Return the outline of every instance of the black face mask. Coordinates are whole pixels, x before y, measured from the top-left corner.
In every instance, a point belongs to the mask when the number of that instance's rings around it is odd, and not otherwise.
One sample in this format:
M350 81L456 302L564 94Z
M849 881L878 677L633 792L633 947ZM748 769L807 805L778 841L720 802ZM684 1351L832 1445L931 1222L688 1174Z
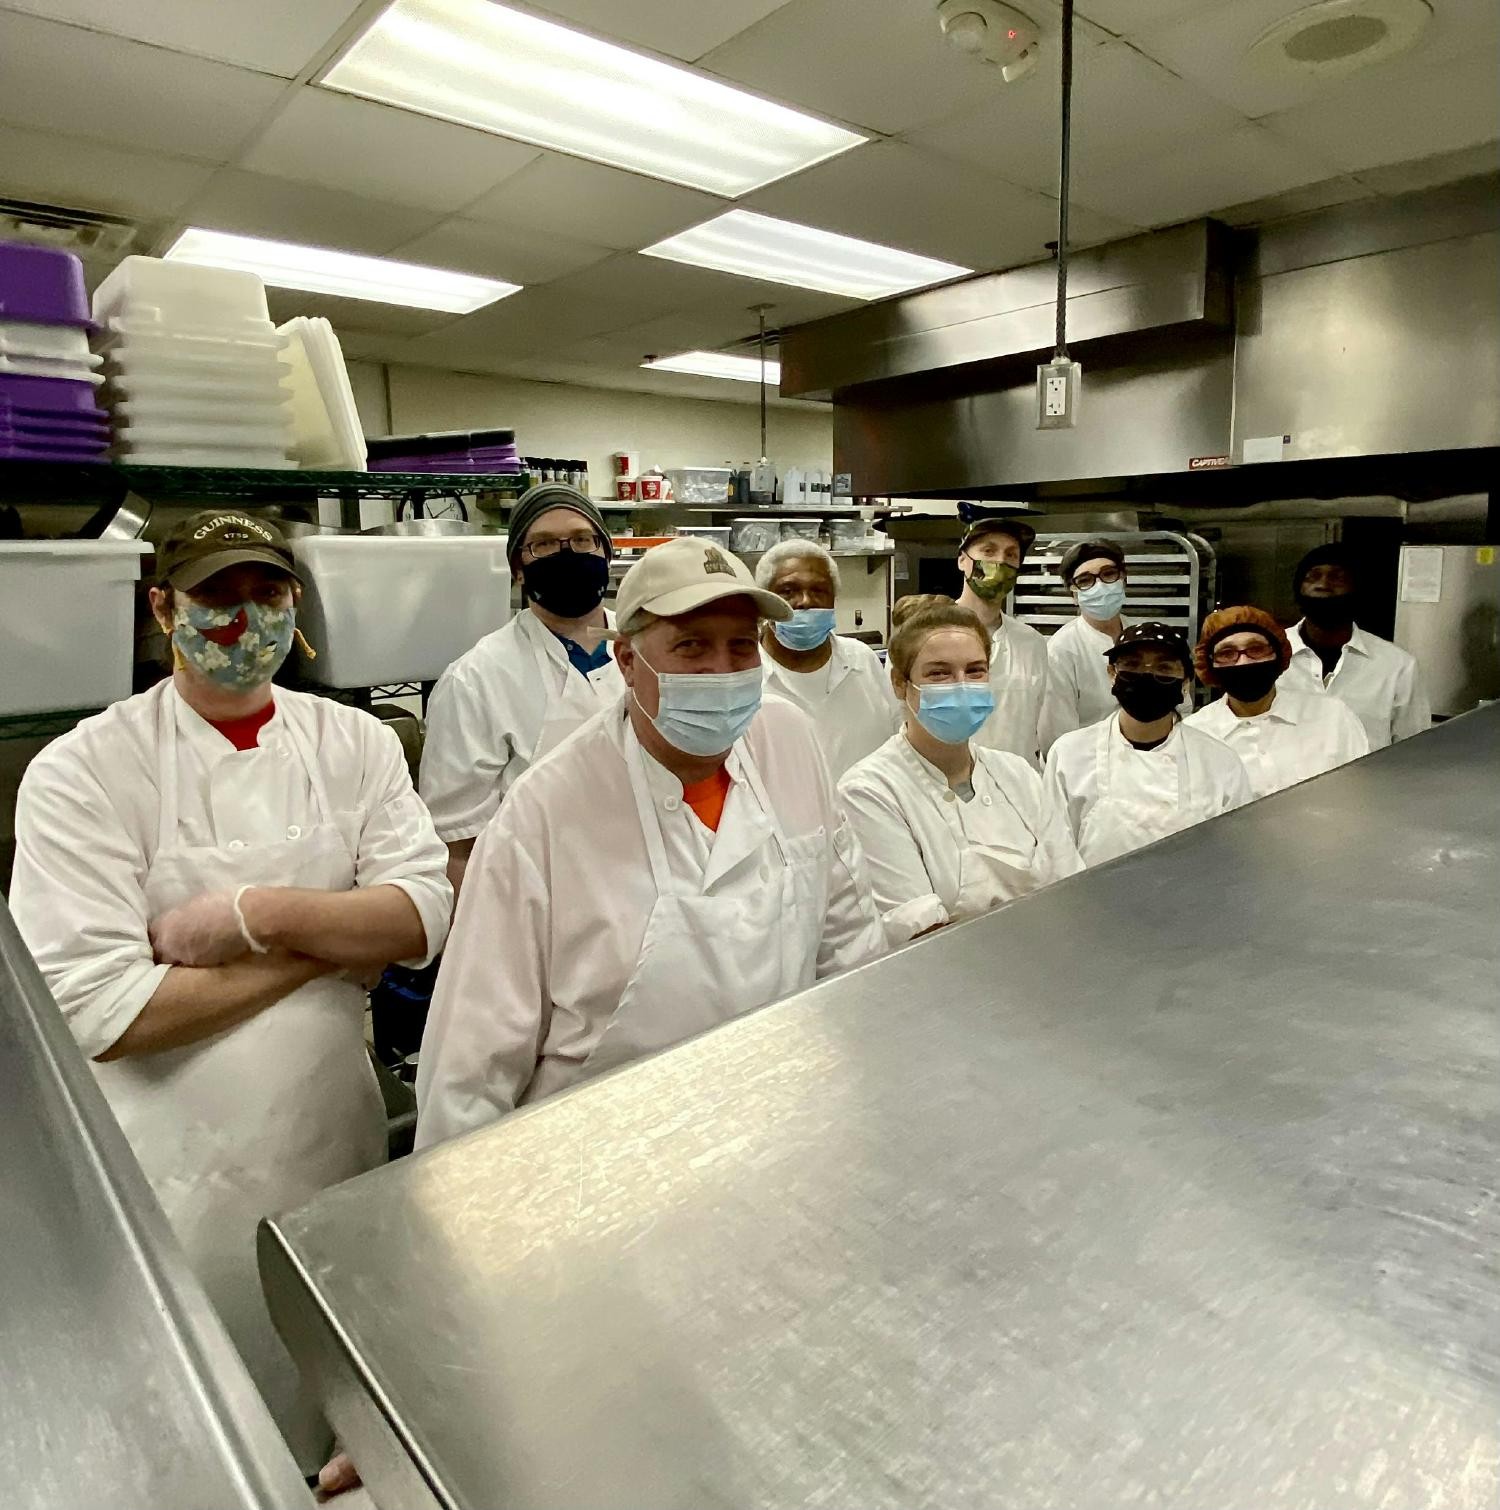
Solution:
M563 619L582 618L597 608L603 599L609 580L609 561L604 555L561 549L553 555L524 564L523 592L526 599Z
M1118 671L1111 685L1111 691L1126 713L1141 723L1153 723L1174 711L1182 700L1182 678L1141 671Z
M1298 605L1306 619L1317 627L1333 627L1351 623L1354 616L1354 593L1347 593L1319 596L1309 596L1299 592L1297 596Z
M1226 693L1241 703L1256 703L1269 694L1281 674L1281 668L1276 658L1264 662L1244 663L1227 667L1215 667L1213 674Z

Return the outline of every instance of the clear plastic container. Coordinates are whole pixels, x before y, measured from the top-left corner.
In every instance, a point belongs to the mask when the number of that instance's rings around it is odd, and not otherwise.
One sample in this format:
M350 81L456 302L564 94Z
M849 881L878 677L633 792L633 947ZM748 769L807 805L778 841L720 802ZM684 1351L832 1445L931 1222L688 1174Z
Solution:
M100 283L93 296L94 321L113 329L157 327L169 331L192 327L227 330L271 328L264 285L258 276L250 272L194 265L142 256L128 256Z
M737 518L731 521L731 549L737 553L758 554L767 551L780 539L780 520L775 517L755 517Z
M670 483L674 500L679 503L702 506L729 505L733 470L727 467L719 468L697 467L693 468L667 469L664 474Z
M296 317L278 329L286 339L293 421L292 453L299 466L307 469L330 468L359 471L367 468L366 444L339 342L327 319Z
M148 545L135 540L37 541L0 541L0 640L6 645L5 674L0 679L0 716L101 708L130 695L134 641L134 593Z
M801 519L797 518L784 518L777 521L779 528L779 539L784 540L804 540L816 543L819 541L822 521L816 518Z

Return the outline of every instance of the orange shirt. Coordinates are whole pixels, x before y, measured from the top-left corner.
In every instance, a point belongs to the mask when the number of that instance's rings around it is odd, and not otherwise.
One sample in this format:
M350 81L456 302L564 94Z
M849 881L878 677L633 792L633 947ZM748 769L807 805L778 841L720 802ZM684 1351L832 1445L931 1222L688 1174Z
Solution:
M731 784L731 779L726 768L721 766L711 777L683 788L683 798L701 822L712 831L717 831Z

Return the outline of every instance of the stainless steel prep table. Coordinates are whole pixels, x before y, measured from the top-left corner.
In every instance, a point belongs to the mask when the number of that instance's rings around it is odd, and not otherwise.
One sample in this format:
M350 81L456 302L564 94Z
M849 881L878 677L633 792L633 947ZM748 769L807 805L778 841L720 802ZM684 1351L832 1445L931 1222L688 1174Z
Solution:
M342 1186L262 1231L262 1266L281 1326L322 1385L377 1501L398 1508L765 1507L1255 1510L1492 1510L1500 1493L1500 1025L1500 707L1494 707L1088 874L445 1147Z
M313 1504L310 1492L186 1261L67 1029L0 901L0 1504L8 1510L287 1510Z

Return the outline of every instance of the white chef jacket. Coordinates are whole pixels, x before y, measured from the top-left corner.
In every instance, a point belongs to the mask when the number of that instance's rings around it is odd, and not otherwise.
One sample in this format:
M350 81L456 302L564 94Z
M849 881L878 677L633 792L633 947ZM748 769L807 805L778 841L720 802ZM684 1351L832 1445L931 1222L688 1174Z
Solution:
M1135 748L1119 729L1119 711L1094 725L1060 734L1047 757L1043 783L1050 801L1065 814L1085 864L1097 864L1250 802L1253 795L1246 767L1233 749L1198 728L1178 723L1164 743L1149 751ZM1111 824L1097 811L1103 774L1111 803L1122 804L1122 822ZM1109 764L1101 773L1101 756Z
M180 698L169 679L84 721L33 758L22 780L16 810L16 857L9 902L16 922L86 1057L94 1058L115 1043L145 1007L170 967L154 962L142 879L157 849L159 812L157 718L162 698L177 705L179 842L231 850L244 840L215 820L213 784L231 772L237 792L254 791L270 826L284 825L289 840L317 820L309 779L288 738L315 754L336 824L355 857L355 886L395 885L413 900L425 930L428 960L443 947L453 899L445 874L447 854L413 788L398 737L375 717L322 697L276 688L274 715L260 731L258 747L242 753Z
M992 629L990 684L996 699L996 710L974 736L973 746L1005 751L1022 756L1034 769L1039 769L1039 725L1048 682L1047 640L1033 627L1008 614Z
M1081 870L1083 866L1062 814L1046 799L1040 777L1023 759L1011 753L973 746L973 798L966 801L951 789L944 774L915 751L903 732L896 735L842 778L838 795L867 859L876 898L891 944L900 944L933 927L978 915Z
M1358 718L1343 703L1333 698L1278 685L1274 702L1266 713L1239 719L1223 696L1192 715L1185 723L1220 740L1240 756L1247 771L1255 798L1264 797L1369 753L1369 741Z
M1431 727L1431 707L1414 657L1402 648L1355 625L1350 640L1343 646L1333 672L1325 678L1321 658L1303 639L1301 622L1287 631L1294 654L1281 684L1312 693L1326 693L1348 706L1363 723L1372 751Z
M766 672L766 691L792 702L812 718L831 779L836 783L846 770L880 746L901 725L902 709L895 697L886 668L870 646L851 638L833 635L830 660L818 672L804 673L787 670L763 649L762 656Z
M528 608L488 635L445 670L430 696L419 782L440 837L448 844L477 836L518 777L543 754L619 695L624 686L614 659L585 677L572 665L559 638Z
M627 764L629 744L642 754L671 873L680 886L700 894L761 893L778 858L771 825L742 775L740 749L747 746L788 844L823 855L827 904L816 917L785 916L783 936L800 935L804 958L802 986L879 956L886 945L858 846L841 817L808 717L785 702L769 698L726 762L732 783L717 831L710 832L682 800L682 783L640 750L622 700L599 715L517 782L477 843L469 866L423 1039L417 1079L419 1148L480 1126L580 1080L634 972L658 894ZM719 989L713 938L704 938L699 979L684 974L681 992L709 995Z

